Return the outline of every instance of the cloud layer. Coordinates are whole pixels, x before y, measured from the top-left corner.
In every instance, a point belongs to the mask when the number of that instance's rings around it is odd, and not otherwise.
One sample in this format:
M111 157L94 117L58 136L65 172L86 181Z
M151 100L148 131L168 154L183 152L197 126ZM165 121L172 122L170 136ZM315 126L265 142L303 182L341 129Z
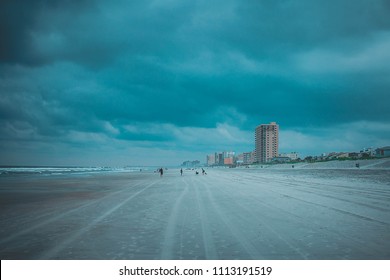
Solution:
M289 1L129 1L110 2L95 0L73 1L6 1L0 3L0 148L3 155L0 164L73 164L132 164L142 163L147 164L172 164L217 150L232 149L240 152L253 150L253 130L257 124L278 121L281 131L281 148L286 151L295 150L303 154L389 145L390 99L390 54L390 6L388 1ZM77 159L76 154L84 154L83 161Z

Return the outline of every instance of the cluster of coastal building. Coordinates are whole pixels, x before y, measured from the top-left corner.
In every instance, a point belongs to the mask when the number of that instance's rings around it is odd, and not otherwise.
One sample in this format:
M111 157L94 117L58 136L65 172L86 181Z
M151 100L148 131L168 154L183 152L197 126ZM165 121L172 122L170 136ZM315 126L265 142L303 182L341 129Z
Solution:
M275 121L268 124L262 124L256 127L255 130L254 144L255 148L254 151L250 151L237 154L233 151L216 152L206 156L206 166L234 166L256 164L261 164L280 163L305 161L309 162L318 161L334 160L353 159L363 159L383 157L390 157L390 146L375 149L373 148L365 148L358 152L338 152L324 153L318 156L308 156L303 159L302 160L297 152L283 153L279 153L279 126ZM183 162L182 166L189 167L201 166L200 160Z
M206 159L206 163L208 166L221 165L229 166L238 165L244 165L256 163L268 163L273 161L279 158L285 157L294 160L298 159L298 154L294 152L287 154L278 154L279 144L279 126L276 122L272 122L268 124L262 124L256 127L255 132L255 151L244 152L236 155L236 153L232 151L219 152L215 152L214 154L207 155Z

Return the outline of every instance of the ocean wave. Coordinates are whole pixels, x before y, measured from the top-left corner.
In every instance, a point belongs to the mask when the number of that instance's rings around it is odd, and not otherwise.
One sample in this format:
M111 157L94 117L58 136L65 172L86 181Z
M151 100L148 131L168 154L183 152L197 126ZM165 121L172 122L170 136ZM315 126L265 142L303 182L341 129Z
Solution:
M24 175L48 175L85 174L91 173L114 172L131 172L140 171L146 168L140 167L0 167L0 176L10 176L15 175L13 176Z

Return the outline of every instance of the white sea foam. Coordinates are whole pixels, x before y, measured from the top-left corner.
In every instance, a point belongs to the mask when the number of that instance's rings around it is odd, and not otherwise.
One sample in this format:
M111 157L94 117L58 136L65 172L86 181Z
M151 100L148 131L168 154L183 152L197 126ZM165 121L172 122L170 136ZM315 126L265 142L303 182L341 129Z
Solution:
M0 175L6 176L6 175L10 176L15 175L15 176L20 175L59 175L70 174L68 175L77 174L82 174L108 172L133 172L142 170L146 170L149 168L141 167L0 167Z

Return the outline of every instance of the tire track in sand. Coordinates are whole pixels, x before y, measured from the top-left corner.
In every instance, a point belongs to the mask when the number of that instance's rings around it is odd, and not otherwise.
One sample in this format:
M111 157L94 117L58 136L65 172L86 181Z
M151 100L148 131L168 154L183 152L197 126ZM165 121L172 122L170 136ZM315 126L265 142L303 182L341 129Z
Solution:
M145 187L129 196L125 200L106 211L102 214L96 218L90 223L73 234L68 238L63 241L57 246L43 253L38 259L51 259L53 258L70 244L76 240L91 229L95 225L102 221L105 218L112 214L131 200L151 187L157 183L156 181L151 183Z
M34 231L51 223L54 223L63 218L76 212L103 201L106 199L125 192L129 190L125 188L118 191L109 194L97 200L95 200L72 209L45 220L39 223L37 223L30 227L22 230L16 233L14 233L10 236L1 240L0 241L0 245L7 243L23 235L29 234L30 233ZM133 188L137 187L141 184L139 183L136 185L131 187ZM46 216L48 215L43 215Z
M272 204L267 203L258 198L252 196L247 198L251 200L257 204L261 204L262 206L268 208L269 212L273 212L277 211L281 213L281 215L288 215L294 219L298 223L304 227L308 222L302 217L293 213L294 212L287 211ZM354 249L361 252L362 255L365 251L360 248L365 244L362 241L340 233L339 231L335 231L323 224L318 223L314 220L310 220L310 224L315 224L324 231L330 234L336 238L350 239L354 244ZM311 253L306 251L301 250L299 246L293 242L287 240L286 236L284 237L277 232L279 231L268 224L264 223L262 225L270 231L274 233L274 236L278 236L281 240L292 249L298 253L303 259L307 259ZM248 208L243 205L237 204L237 206L241 208L249 214L247 215L252 215L254 210ZM281 195L286 196L284 197L298 199L275 191L272 189L267 190L267 191ZM309 203L319 207L325 207L324 205L312 203L302 199L302 202ZM326 207L337 212L337 209ZM226 185L230 184L228 180L226 180ZM227 190L221 190L224 192L229 193ZM342 213L346 214L344 210ZM362 218L361 216L356 218Z
M201 182L205 189L210 202L210 205L214 208L214 212L219 216L219 220L222 221L229 230L240 246L246 253L252 259L265 259L264 257L246 237L238 227L234 224L231 221L228 217L222 210L214 198L214 197L208 186L207 186L205 182Z
M267 230L271 235L277 238L289 248L293 251L303 259L308 259L308 253L301 250L297 245L290 241L285 237L283 233L276 229L270 223L266 223L259 219L259 216L254 215L254 209L249 208L239 203L237 203L234 205L244 211L237 211L237 213L241 213L246 212L246 214L240 216L240 220L245 221L247 225L253 223L253 221L257 221L261 225L263 229ZM230 196L233 201L235 197L231 196L231 192L229 192L225 189L219 188L220 192L225 193L225 195ZM226 180L225 187L230 185L228 184L232 182ZM256 201L264 206L265 204L260 201ZM253 200L253 197L249 197L249 199ZM269 207L272 212L272 207Z
M200 222L202 234L203 243L205 252L206 259L211 259L213 260L218 259L218 254L216 249L215 246L212 233L211 234L210 228L211 224L205 212L205 204L202 199L200 194L198 182L195 182L193 186L195 190L197 203L199 211L200 217ZM205 188L207 188L206 186L202 184Z
M174 258L174 254L175 236L175 230L178 223L177 223L180 211L181 205L186 194L188 193L189 187L188 183L182 179L182 182L184 182L185 186L180 195L177 199L172 209L164 232L162 252L161 251L160 259L165 260L169 260Z

